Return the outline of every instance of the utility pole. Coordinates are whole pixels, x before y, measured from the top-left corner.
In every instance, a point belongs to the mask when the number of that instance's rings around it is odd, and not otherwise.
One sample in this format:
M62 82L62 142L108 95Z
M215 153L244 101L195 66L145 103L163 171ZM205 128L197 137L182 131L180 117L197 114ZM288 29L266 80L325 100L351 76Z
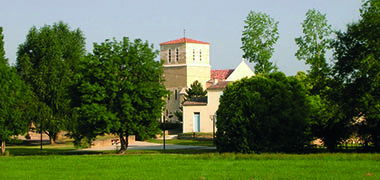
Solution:
M165 122L166 118L167 117L164 117L163 122L163 133L164 131L163 138L163 148L164 152L166 149L165 139L166 129L165 124L166 120Z

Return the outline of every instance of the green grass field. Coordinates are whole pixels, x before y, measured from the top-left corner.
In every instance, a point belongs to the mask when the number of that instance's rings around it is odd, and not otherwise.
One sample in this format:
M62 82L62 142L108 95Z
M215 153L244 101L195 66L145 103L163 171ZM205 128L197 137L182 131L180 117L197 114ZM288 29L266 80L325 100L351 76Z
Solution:
M240 154L220 154L212 150L139 150L128 150L125 155L116 155L114 151L77 151L69 141L53 145L44 145L42 152L38 145L30 144L7 146L10 156L6 157L0 157L0 180L5 179L257 179L380 179L380 154L334 153L309 154L305 155L273 154L248 155ZM168 142L174 144L197 145L212 146L212 141L176 140L169 140ZM149 140L154 142L163 140Z
M372 179L380 179L380 154L318 154L302 155L270 154L252 155L230 154L207 153L201 154L164 154L156 153L140 154L136 152L125 155L65 155L0 157L0 179L257 179Z

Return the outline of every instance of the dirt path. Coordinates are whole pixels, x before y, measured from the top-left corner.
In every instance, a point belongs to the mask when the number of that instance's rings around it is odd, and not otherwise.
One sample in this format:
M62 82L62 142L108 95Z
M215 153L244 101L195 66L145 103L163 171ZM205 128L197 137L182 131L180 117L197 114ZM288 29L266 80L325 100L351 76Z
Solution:
M141 141L136 141L135 143L131 144L128 146L128 150L161 150L163 149L163 145L162 144L152 143ZM216 149L216 147L198 146L177 145L166 144L166 149L169 150L189 149ZM112 150L116 150L116 148L120 148L120 146L113 145L111 146L94 147L92 148L82 149L79 151L97 151Z

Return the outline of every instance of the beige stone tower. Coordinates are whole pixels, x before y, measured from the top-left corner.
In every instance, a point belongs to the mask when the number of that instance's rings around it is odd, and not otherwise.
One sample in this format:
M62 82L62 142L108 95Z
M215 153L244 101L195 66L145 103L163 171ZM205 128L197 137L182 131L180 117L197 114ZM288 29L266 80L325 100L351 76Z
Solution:
M189 87L197 79L202 85L205 90L206 86L206 81L210 80L210 73L211 69L209 55L209 43L195 40L187 38L181 38L176 40L160 43L160 59L164 61L164 75L166 80L165 83L166 88L172 92L170 96L167 101L166 110L164 114L169 121L176 121L177 119L173 112L178 111L181 104L183 100L183 96L185 93L185 89Z

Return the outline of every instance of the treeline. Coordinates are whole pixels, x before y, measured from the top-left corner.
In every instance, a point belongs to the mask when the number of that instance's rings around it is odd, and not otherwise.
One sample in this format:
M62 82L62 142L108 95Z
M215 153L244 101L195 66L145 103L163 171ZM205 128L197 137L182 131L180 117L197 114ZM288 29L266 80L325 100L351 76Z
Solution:
M244 53L243 57L256 64L255 69L256 76L236 82L226 88L222 97L220 106L217 112L217 133L216 144L219 152L240 152L249 153L272 152L282 152L299 153L306 152L311 146L311 142L316 139L320 139L325 147L333 152L343 141L353 138L358 139L365 149L379 151L380 147L380 8L380 0L369 0L364 2L360 10L360 20L347 25L346 31L333 31L326 19L326 15L316 10L309 10L306 14L306 18L302 24L303 35L294 39L299 48L295 55L300 61L304 61L310 68L307 73L300 72L295 76L287 77L282 73L277 71L276 65L269 61L274 51L273 46L278 39L277 22L267 14L250 12L246 20L246 25L242 34L242 49ZM326 57L326 53L330 50L334 53L330 62Z
M24 134L30 130L32 123L38 132L46 133L49 137L51 143L55 143L58 131L66 131L68 136L73 138L76 145L83 143L91 143L97 135L114 134L120 137L121 145L120 154L128 148L128 136L132 134L142 138L153 136L159 132L158 121L168 92L163 84L163 64L154 60L158 56L158 51L154 50L152 45L139 39L131 41L125 37L120 41L108 39L99 44L95 43L93 51L88 54L85 50L85 39L83 33L79 29L71 30L69 26L61 21L52 25L46 25L40 28L32 27L28 33L25 42L19 45L17 53L16 67L9 66L8 61L5 57L2 29L0 26L0 133L1 153L5 154L5 143L9 141L12 136Z

